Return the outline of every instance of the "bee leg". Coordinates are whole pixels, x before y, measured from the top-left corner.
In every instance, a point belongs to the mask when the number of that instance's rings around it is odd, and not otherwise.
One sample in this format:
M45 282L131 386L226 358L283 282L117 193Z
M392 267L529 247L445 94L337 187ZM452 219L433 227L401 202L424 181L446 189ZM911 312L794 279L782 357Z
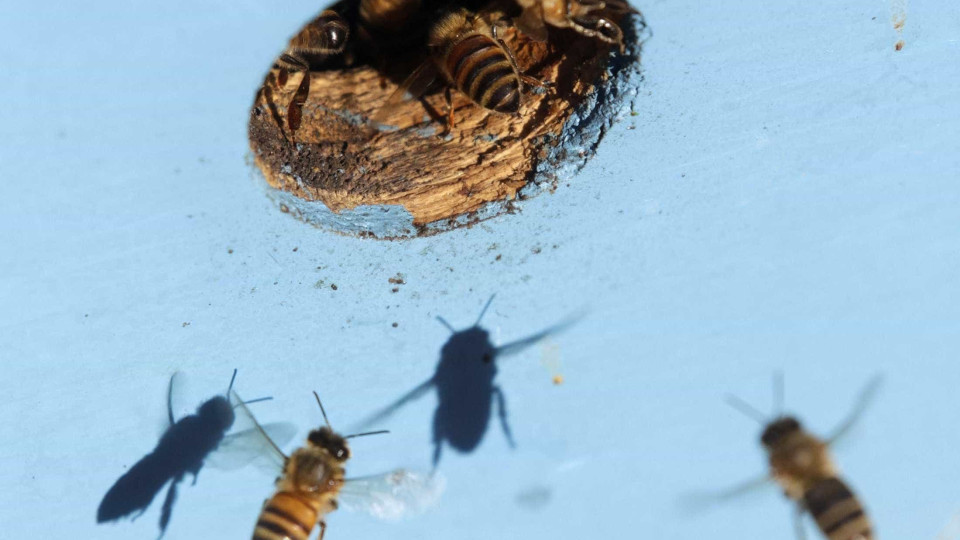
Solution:
M289 141L282 119L276 105L276 100L273 88L280 86L276 76L271 71L259 90L257 100L259 101L262 99L274 122L277 126L285 140ZM281 70L285 73L287 71Z
M302 112L302 107L305 103L308 97L310 88L310 67L306 60L295 54L289 53L284 53L278 58L278 63L281 67L278 83L281 87L286 85L288 75L288 71L303 72L303 77L288 107L287 119L288 126L292 134L298 130L301 122Z
M491 26L491 31L492 37L501 47L506 54L512 66L518 74L520 71L517 62L512 50L507 45L500 36L499 28L503 27L506 24L501 20Z
M520 74L520 78L525 86L532 87L547 89L554 89L556 84L551 81L546 81L524 74Z
M511 430L508 423L506 407L504 394L503 393L499 386L493 386L493 392L497 401L498 415L503 431L510 447L515 449L516 445Z
M326 524L324 520L320 520L318 523L319 528L319 532L317 540L323 540L326 528Z
M619 50L620 54L624 54L625 48L622 31L618 25L612 21L603 17L584 14L580 16L567 18L569 23L573 29L582 35L594 38L602 42L612 45L617 45Z
M524 85L540 88L551 88L555 85L552 82L544 81L528 75L521 73L517 62L513 52L502 39L499 34L498 28L506 26L507 23L501 20L491 26L492 37L500 44L507 56L512 66L517 73Z
M447 119L447 131L455 127L454 108L452 102L451 90L448 85L445 89L445 99L447 107L447 111L446 115Z
M296 132L300 127L302 116L302 108L308 98L310 87L310 72L305 70L303 78L289 105L287 118L289 127L291 134Z

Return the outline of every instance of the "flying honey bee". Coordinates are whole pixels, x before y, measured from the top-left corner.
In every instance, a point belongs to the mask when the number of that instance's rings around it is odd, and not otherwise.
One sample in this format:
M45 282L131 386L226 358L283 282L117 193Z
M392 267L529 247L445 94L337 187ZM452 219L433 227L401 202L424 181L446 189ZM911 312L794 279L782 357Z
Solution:
M291 134L296 132L300 127L302 115L302 108L308 97L310 89L310 57L328 57L343 53L346 47L349 35L349 24L341 15L332 10L326 10L306 24L290 41L284 52L276 59L274 67L278 70L276 76L271 70L259 92L269 107L274 120L283 133L283 123L275 106L274 87L278 89L285 87L290 73L303 72L303 77L287 108L287 124Z
M547 41L547 26L571 29L582 35L596 39L604 43L618 46L621 52L624 52L623 32L617 23L609 17L619 17L628 13L638 13L624 0L516 0L523 11L516 23L519 29L533 39L540 41Z
M728 396L728 402L743 413L761 422L765 426L761 436L761 443L767 453L770 469L769 479L773 479L781 488L786 496L797 504L796 527L798 538L804 538L804 531L801 518L808 511L827 540L870 540L874 538L870 521L862 504L843 479L829 452L829 447L852 427L875 393L881 380L877 376L862 391L851 414L827 439L822 439L804 429L796 418L779 413L771 420L758 410L734 396ZM779 412L783 394L782 377L775 380L775 400ZM736 495L757 484L751 482L726 494Z
M452 103L449 91L451 87L456 88L476 104L489 110L506 114L519 114L524 85L544 87L548 84L520 72L513 54L501 37L502 20L497 13L476 14L462 7L443 13L431 26L428 43L431 58L419 66L401 85L388 100L387 111L408 93L418 97L435 81L438 72L446 82L447 120L449 128L455 125ZM383 110L376 117L384 117Z
M318 395L314 392L326 425L309 432L306 444L289 456L285 456L264 431L263 436L269 443L269 448L282 472L276 483L276 492L264 504L253 533L253 540L307 540L315 525L320 527L319 540L323 538L326 527L325 515L338 508L342 496L348 505L363 509L379 518L390 519L424 509L436 500L443 488L442 479L399 470L385 474L346 480L344 465L351 455L346 440L350 438L387 432L378 431L342 436L335 432L330 424Z

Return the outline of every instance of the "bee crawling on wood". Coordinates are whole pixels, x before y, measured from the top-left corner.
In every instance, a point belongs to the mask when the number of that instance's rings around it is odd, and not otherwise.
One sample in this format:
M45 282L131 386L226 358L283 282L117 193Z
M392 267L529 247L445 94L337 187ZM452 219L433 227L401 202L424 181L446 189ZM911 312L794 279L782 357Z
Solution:
M797 504L795 524L798 538L805 538L801 517L809 512L819 529L828 540L871 540L875 538L870 521L862 504L843 479L829 452L829 447L850 430L874 395L881 381L880 377L873 378L862 392L851 415L827 438L822 439L804 429L795 417L783 415L779 412L783 394L782 378L776 377L775 396L778 412L772 420L736 396L728 396L728 402L740 411L764 424L761 442L767 453L771 474L756 481L748 482L719 496L723 498L739 495L772 479L780 486L786 496Z
M287 124L292 136L300 127L302 115L302 108L308 98L310 90L310 57L328 57L344 53L349 37L349 24L341 15L332 10L326 10L306 24L290 41L286 49L275 61L276 76L272 70L267 76L258 93L258 99L262 96L269 109L274 120L283 134L283 123L275 104L274 89L278 90L286 86L290 73L303 72L303 77L287 108Z
M333 431L318 395L314 392L326 425L311 431L308 435L306 444L287 457L264 431L263 437L269 443L268 450L278 471L282 471L276 482L276 492L264 504L253 533L253 540L307 540L315 526L320 526L319 540L323 539L326 526L325 515L338 508L340 499L349 506L360 508L381 519L394 519L423 510L435 502L443 490L442 477L397 470L384 474L346 480L344 465L351 455L346 440L350 438L387 432L379 431L343 436ZM243 411L252 418L248 410Z
M430 56L408 77L388 99L387 104L374 118L381 119L408 94L419 98L440 75L446 84L445 93L447 104L447 127L455 127L450 87L457 89L479 106L498 113L519 115L524 86L547 87L551 85L521 72L512 51L503 40L501 33L507 20L497 12L478 14L463 8L445 11L431 26L427 44Z
M621 53L625 50L622 30L612 18L618 18L629 13L639 13L625 0L516 0L523 11L516 22L519 29L533 39L540 41L547 41L547 26L559 28L569 28L580 34L618 47Z

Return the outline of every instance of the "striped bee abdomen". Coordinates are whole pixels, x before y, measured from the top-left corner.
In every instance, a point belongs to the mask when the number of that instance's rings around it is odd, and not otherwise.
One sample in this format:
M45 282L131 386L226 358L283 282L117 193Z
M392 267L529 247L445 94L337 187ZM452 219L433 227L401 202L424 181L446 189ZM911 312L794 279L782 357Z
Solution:
M817 483L804 494L804 501L805 507L812 515L820 529L829 540L872 540L873 537L869 520L857 498L839 478L828 478Z
M279 491L266 504L261 513L254 532L253 540L307 540L314 526L317 522L319 513L309 500L294 493Z
M509 58L497 42L487 36L479 34L472 34L451 46L445 59L445 68L455 86L477 104L488 109L504 113L515 113L519 111L521 87L519 78Z

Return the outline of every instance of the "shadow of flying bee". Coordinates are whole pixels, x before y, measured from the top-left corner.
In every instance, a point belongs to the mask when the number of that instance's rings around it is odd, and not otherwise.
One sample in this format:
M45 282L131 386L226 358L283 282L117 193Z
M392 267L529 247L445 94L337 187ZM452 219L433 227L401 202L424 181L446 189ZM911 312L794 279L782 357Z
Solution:
M257 450L252 448L250 442L257 432L250 429L229 435L225 434L235 422L234 408L242 403L246 404L273 399L268 397L242 402L232 388L237 373L235 369L227 392L208 399L197 408L196 412L175 421L173 410L173 397L178 378L178 372L171 376L167 399L168 427L153 450L142 458L117 480L101 500L97 513L97 522L102 523L128 516L135 519L144 513L160 490L169 483L159 522L161 538L169 523L177 493L177 486L190 473L194 485L200 470L206 462L223 469L231 469L244 465L257 457ZM296 429L290 424L271 424L263 427L271 432L271 437L285 441L292 439Z
M433 419L433 465L435 469L439 462L444 441L460 452L469 453L476 449L487 430L495 400L500 424L509 445L514 448L515 444L507 418L506 402L503 391L494 381L497 371L496 359L516 354L544 339L565 329L580 318L573 317L525 338L499 346L494 345L487 330L480 326L480 322L493 300L491 295L476 321L471 327L458 331L440 316L437 320L453 333L441 349L440 359L434 375L386 407L364 420L360 425L368 426L381 422L404 405L422 396L433 387L437 390L438 403Z

